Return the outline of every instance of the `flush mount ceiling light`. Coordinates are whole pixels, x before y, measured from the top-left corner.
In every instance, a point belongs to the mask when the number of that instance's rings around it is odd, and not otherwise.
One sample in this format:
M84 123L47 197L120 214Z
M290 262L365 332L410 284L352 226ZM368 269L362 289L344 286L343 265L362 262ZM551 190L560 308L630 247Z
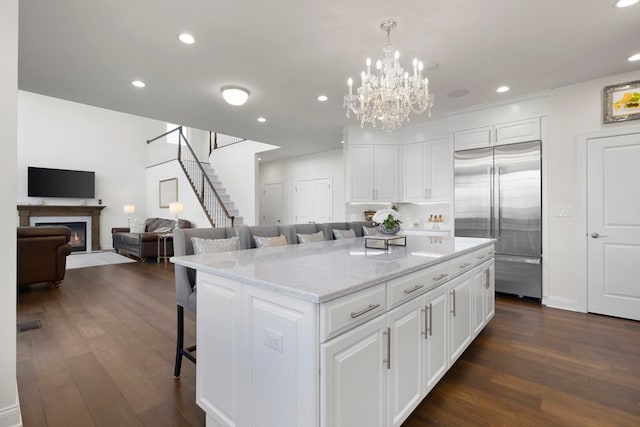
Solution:
M139 80L134 80L133 82L132 80L132 85L139 88L144 88L146 86L145 83Z
M249 91L241 87L235 86L226 86L221 89L223 97L227 103L231 105L238 106L243 105L248 99L249 95Z
M397 26L397 22L393 20L385 20L380 25L380 29L387 33L387 42L382 46L383 58L376 61L376 73L371 73L371 59L367 57L367 71L361 72L361 87L353 91L353 80L348 78L349 94L344 97L344 106L347 110L346 115L350 117L350 112L355 113L362 125L368 123L375 127L379 121L383 129L390 133L404 122L409 120L409 113L420 114L426 111L430 114L433 103L433 95L429 94L428 79L422 76L424 65L422 61L413 60L413 74L411 75L402 68L399 63L399 53L390 40L390 32Z
M259 117L257 120L258 122L263 123L267 121L266 118L262 117Z
M191 35L187 33L183 33L178 36L179 40L185 44L194 44L195 42L195 38Z
M319 95L317 98L318 101L323 102L327 101L328 99L329 98L325 95Z
M639 0L618 0L615 2L615 6L619 8L623 8L636 4Z
M635 54L629 57L628 60L630 62L640 61L640 53L636 54Z
M499 93L504 93L509 91L511 89L507 86L502 86L498 88L495 90Z

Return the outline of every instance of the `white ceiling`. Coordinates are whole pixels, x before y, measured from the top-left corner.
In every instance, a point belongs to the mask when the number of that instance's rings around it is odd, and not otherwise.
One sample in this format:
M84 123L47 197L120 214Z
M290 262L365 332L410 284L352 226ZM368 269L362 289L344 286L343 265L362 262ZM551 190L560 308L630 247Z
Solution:
M262 1L160 0L20 0L19 87L24 90L91 105L246 138L284 147L261 156L266 160L339 148L344 125L358 125L356 118L346 119L342 103L348 76L358 77L367 56L378 58L386 35L377 27L382 20L393 17L399 24L391 37L401 54L401 64L408 68L413 56L440 67L427 73L436 102L431 120L425 114L412 119L411 124L437 119L446 111L637 69L640 64L626 61L629 56L640 51L640 3L625 9L614 8L612 0L380 0L317 1L297 0ZM221 100L220 87L231 84L245 86L252 94L243 107L232 107ZM181 32L190 32L196 39L195 45L184 45L176 39ZM449 98L448 93L465 88L471 92L462 98ZM147 87L139 90L130 84L133 79L143 80ZM497 94L495 88L505 84L513 88L506 94ZM326 94L330 100L320 104L316 99L319 94ZM269 120L262 125L255 120L261 115Z

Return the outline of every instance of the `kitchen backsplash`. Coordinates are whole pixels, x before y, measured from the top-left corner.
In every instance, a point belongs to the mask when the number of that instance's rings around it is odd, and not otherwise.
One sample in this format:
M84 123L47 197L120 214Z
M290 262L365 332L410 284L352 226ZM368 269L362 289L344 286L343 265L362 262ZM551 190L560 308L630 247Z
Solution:
M402 225L404 229L419 228L431 228L436 224L442 229L450 229L449 207L449 203L425 204L397 203L399 213L401 214ZM376 211L382 209L389 208L392 204L348 204L346 207L346 214L345 216L348 221L360 221L364 220L364 212L368 210ZM429 215L442 215L443 222L434 223L428 221Z

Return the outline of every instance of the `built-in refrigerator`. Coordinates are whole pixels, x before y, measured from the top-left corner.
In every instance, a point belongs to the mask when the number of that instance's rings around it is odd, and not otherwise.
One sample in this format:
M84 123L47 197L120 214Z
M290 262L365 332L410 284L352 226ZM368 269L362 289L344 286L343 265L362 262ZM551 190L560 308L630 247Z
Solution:
M540 141L534 141L493 147L459 151L455 152L455 235L467 237L489 237L495 239L495 285L496 291L540 300L542 295L542 247L541 148Z

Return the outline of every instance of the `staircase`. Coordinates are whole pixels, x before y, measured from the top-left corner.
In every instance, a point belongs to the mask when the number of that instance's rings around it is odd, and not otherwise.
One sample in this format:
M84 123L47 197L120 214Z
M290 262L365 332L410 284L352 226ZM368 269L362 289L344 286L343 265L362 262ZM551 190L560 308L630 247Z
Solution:
M174 129L150 140L147 140L147 144L164 138L173 133L177 133L178 137L177 150L177 159L204 211L212 227L232 227L242 223L242 218L236 217L238 212L222 184L209 164L200 162L183 133L182 126L179 126Z
M210 164L201 162L201 165L205 173L208 177L210 181L230 215L234 217L234 226L237 226L243 224L243 218L239 216L239 212L235 206L234 202L231 200L231 196L229 195Z

